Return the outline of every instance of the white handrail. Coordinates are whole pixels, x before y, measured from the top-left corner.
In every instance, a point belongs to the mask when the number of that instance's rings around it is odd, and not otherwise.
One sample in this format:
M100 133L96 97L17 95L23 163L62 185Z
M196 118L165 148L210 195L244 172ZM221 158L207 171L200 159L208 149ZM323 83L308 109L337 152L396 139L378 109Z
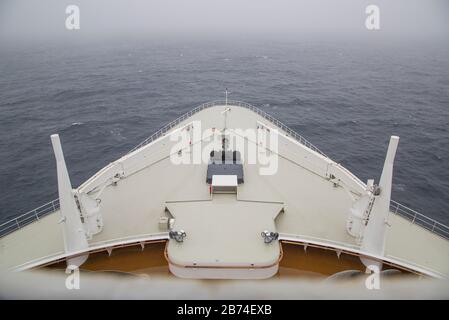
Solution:
M328 158L324 153L306 139L275 118L268 114L264 111L250 104L244 102L228 100L226 104L233 106L237 106L249 109L266 119L284 131L287 135L292 137L302 144L311 149ZM171 122L166 125L154 133L149 137L136 146L127 153L128 154L152 142L186 119L199 112L207 108L220 105L225 105L227 101L213 101L211 102L207 102L202 104Z
M418 225L432 232L433 233L438 235L449 240L449 226L443 224L416 211L401 204L391 199L390 206L390 212L394 214L398 215L411 221L412 224Z
M57 211L59 208L59 198L49 202L36 208L18 216L10 220L0 224L0 237L2 237L40 219L45 216L52 213Z

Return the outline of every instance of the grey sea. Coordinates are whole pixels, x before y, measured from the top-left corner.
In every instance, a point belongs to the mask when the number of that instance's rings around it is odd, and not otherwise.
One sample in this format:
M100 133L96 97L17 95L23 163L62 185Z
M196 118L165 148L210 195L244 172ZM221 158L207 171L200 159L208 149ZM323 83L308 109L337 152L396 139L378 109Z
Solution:
M166 123L204 102L224 98L225 87L230 90L230 98L251 103L277 118L309 140L330 157L345 166L364 181L370 178L379 179L390 135L401 136L395 166L392 198L443 223L449 224L449 49L447 45L430 42L384 41L380 42L341 40L315 41L310 39L234 40L153 39L136 37L111 40L60 43L10 44L0 46L0 223L58 197L55 162L49 136L54 133L60 134L72 184L76 187L104 166L118 158Z

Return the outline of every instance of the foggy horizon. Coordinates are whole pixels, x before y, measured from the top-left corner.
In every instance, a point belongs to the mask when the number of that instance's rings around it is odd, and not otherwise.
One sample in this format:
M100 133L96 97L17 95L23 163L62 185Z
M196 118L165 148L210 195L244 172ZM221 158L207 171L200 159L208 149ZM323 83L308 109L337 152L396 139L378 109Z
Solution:
M220 1L194 0L190 1L172 0L167 1L155 0L146 1L142 0L114 1L97 0L93 1L80 0L72 1L43 0L38 2L2 0L0 4L0 41L8 42L54 40L62 39L89 40L128 37L163 37L212 38L217 37L242 39L246 37L263 38L305 38L326 39L350 37L354 38L385 39L436 39L449 36L449 2L442 0L421 1L417 0L373 1L345 0L341 1L323 0L316 1L306 0L265 0L241 2L236 0ZM80 7L80 30L70 31L65 28L65 8L72 3ZM365 9L370 3L380 7L380 29L370 33L365 27L366 14Z

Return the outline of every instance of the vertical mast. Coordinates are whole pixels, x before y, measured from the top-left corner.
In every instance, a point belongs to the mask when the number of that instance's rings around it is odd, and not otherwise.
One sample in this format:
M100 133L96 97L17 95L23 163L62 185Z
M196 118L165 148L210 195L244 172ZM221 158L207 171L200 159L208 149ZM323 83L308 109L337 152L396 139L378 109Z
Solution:
M391 136L389 145L382 173L379 184L379 191L374 193L374 202L368 218L367 224L363 234L361 249L366 252L378 256L383 256L385 252L385 243L388 221L388 217L390 210L391 190L392 186L393 166L396 152L399 140L399 137L395 136ZM368 267L374 264L370 259L362 258L362 262Z
M56 134L51 135L51 140L55 155L57 168L58 190L60 206L61 222L63 232L64 246L66 254L74 253L88 248L88 244L85 232L76 201L75 200L71 184L62 149L59 137L60 136ZM79 266L84 263L87 258L87 254L66 260L69 267L72 265Z

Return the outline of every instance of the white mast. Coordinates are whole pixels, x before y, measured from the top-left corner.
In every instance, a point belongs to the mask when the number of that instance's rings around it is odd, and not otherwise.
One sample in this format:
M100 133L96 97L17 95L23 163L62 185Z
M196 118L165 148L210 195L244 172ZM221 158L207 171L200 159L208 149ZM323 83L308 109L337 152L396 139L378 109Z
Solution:
M377 194L375 193L374 203L368 218L368 222L364 231L361 249L367 253L379 256L383 256L385 252L385 248L386 228L388 224L388 217L390 209L391 191L392 186L393 166L395 156L399 140L399 136L391 136L389 145L379 185L380 192ZM368 268L375 263L369 259L363 258L361 260Z
M88 244L78 208L74 196L62 149L58 133L51 135L51 140L53 147L56 160L57 168L58 188L62 230L63 228L64 247L66 253L74 253L88 248ZM67 266L79 266L84 263L88 256L88 254L67 260Z

